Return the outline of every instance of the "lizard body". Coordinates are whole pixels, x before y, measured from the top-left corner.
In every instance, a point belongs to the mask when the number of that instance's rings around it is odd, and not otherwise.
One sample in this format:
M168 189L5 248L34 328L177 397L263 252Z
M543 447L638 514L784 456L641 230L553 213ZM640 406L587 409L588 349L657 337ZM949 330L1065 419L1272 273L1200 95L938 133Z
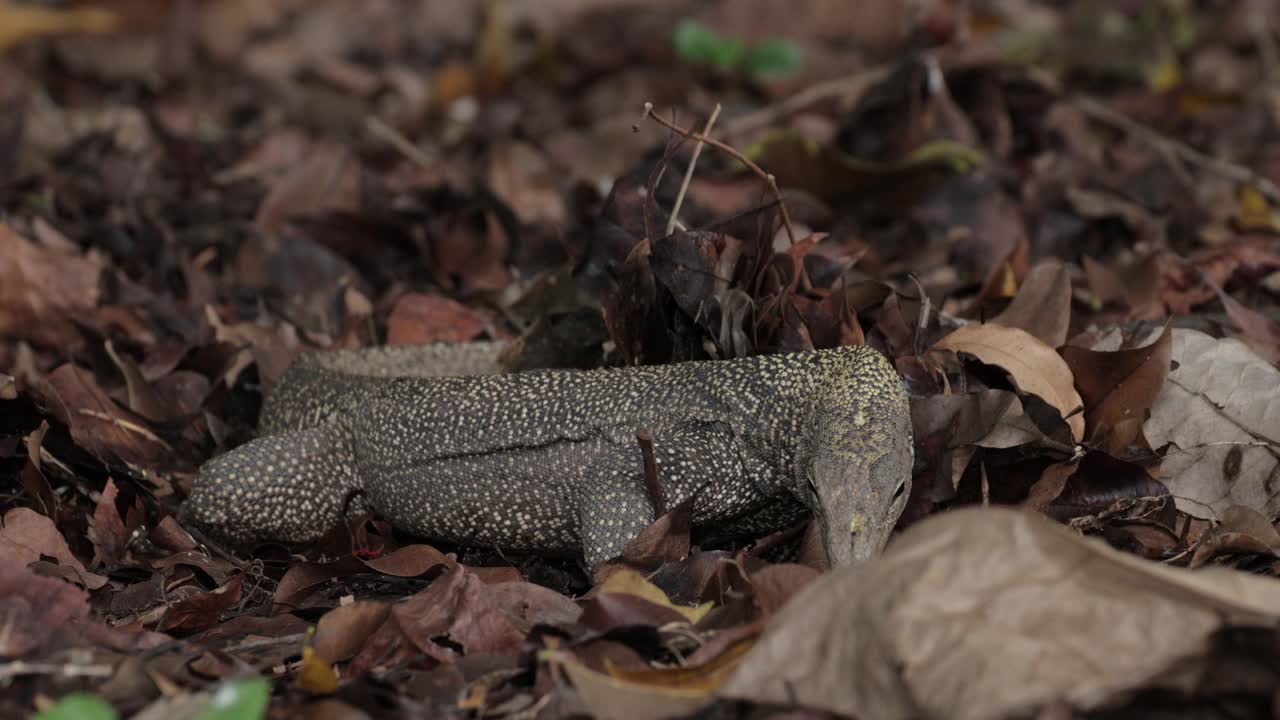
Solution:
M897 374L880 354L863 346L734 360L584 371L545 370L495 375L498 344L312 353L294 364L264 405L261 437L208 462L201 470L180 517L233 542L312 540L340 521L343 503L354 490L362 491L361 502L399 528L427 537L526 550L580 552L590 565L613 556L655 517L643 480L643 456L635 435L641 427L651 432L658 476L669 507L693 496L693 523L732 533L764 533L792 525L812 510L823 525L824 544L834 565L865 558L883 546L905 503L913 460L907 399Z

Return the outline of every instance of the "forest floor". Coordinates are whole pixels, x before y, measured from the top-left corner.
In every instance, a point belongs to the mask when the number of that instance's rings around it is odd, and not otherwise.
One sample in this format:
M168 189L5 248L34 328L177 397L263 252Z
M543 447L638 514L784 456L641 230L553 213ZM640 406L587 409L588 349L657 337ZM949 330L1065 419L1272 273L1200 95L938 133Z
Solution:
M1280 702L1280 280L1280 5L1271 2L956 0L491 1L136 0L63 4L0 1L0 717L60 718L665 717L1271 717ZM686 507L660 518L621 561L601 566L409 537L365 516L308 545L224 548L188 533L174 517L202 461L251 439L262 399L296 355L308 350L522 338L522 366L638 365L868 344L890 357L910 394L916 458L909 502L885 554L854 568L827 570L804 525L750 543L718 544L690 531ZM789 563L770 550L797 545Z

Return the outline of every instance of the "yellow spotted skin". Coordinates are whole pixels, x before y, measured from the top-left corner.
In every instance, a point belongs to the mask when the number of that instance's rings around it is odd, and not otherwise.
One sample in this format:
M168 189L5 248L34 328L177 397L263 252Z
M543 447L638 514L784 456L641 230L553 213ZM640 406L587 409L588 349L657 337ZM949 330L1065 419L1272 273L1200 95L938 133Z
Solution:
M867 347L856 347L720 361L586 371L546 370L496 375L501 344L475 344L309 354L294 364L264 405L261 437L210 461L202 468L179 518L226 540L242 543L270 540L297 542L314 539L341 521L342 508L368 508L407 532L450 541L522 550L579 553L590 565L615 556L654 516L644 485L642 453L635 434L643 427L652 433L658 474L668 507L694 497L694 524L729 533L765 533L792 525L813 511L822 524L826 549L833 565L861 560L881 548L896 522L909 490L912 458L909 410L899 377L882 355Z

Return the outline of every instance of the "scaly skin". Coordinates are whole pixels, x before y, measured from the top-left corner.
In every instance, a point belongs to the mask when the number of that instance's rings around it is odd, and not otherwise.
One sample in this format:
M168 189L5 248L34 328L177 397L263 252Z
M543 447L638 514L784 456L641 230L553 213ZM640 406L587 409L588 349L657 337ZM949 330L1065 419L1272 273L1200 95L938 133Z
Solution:
M358 489L361 503L404 531L445 540L534 551L579 552L590 565L618 555L625 544L654 519L635 432L643 427L652 433L659 480L669 507L694 495L694 523L730 533L766 533L792 525L811 510L822 524L824 545L833 566L864 559L881 549L902 510L910 487L912 448L908 402L897 374L881 354L864 347L637 368L495 374L498 344L314 353L294 364L263 407L262 436L205 464L179 517L214 535L236 543L312 540L340 522L344 501Z

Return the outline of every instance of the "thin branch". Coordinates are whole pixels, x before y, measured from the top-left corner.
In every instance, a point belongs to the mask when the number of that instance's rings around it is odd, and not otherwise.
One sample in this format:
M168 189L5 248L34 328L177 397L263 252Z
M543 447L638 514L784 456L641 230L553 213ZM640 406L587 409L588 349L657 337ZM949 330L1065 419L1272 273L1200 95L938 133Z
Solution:
M1083 112L1092 118L1117 127L1171 157L1233 181L1251 184L1272 203L1280 205L1280 187L1267 178L1242 165L1206 154L1167 136L1122 114L1091 98L1078 97L1074 104Z
M403 155L421 167L429 169L436 165L431 156L413 143L399 131L373 115L366 117L365 125L370 134L392 146Z
M867 88L888 76L890 68L884 64L857 72L853 74L813 85L776 103L736 118L726 123L724 135L735 136L775 125L782 119L824 100L863 93Z
M664 232L664 237L671 235L678 222L678 216L692 178L696 164L704 146L703 141L698 140L695 145L679 191ZM721 104L717 103L705 125L702 133L705 137L709 135L721 111Z
M666 514L666 508L665 495L658 477L653 447L653 436L647 428L640 428L636 434L637 440L641 448L644 472L644 485L654 510L654 518L660 517Z
M775 177L765 171L735 148L713 138L682 128L675 124L662 118L653 112L653 106L651 102L646 102L644 108L644 117L651 119L663 126L687 138L703 142L724 152L740 162L766 182L778 203L784 226L791 244L796 244L795 234L787 208L779 190ZM632 128L638 131L638 126Z

